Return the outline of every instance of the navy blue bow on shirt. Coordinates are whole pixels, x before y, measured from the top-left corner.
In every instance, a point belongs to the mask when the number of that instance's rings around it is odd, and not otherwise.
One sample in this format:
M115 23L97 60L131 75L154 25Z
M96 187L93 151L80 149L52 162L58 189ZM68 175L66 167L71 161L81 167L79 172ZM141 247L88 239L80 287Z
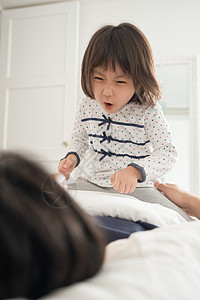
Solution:
M112 136L111 135L107 136L105 131L104 130L102 140L99 142L102 143L107 140L108 142L109 144L112 138Z
M112 122L111 118L110 117L106 117L103 113L102 116L104 119L101 123L98 124L98 126L101 126L107 123L108 123L107 128L108 131Z
M116 155L115 154L109 151L104 151L106 150L102 149L97 153L99 153L103 155L99 160L100 162L102 160L107 156L111 157L112 155Z

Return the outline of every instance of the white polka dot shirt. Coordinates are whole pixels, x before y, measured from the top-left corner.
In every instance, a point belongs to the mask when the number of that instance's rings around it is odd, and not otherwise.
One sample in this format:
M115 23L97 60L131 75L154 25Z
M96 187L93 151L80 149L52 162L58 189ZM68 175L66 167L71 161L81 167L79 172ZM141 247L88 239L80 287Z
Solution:
M84 177L91 182L104 187L112 187L110 177L118 170L126 168L130 163L142 171L142 182L138 182L138 186L152 186L156 180L162 177L174 166L177 156L177 151L160 104L158 103L153 107L148 107L130 101L126 106L116 113L110 114L104 111L100 104L95 100L87 98L80 101L77 112L71 140L68 147L68 154L72 153L76 154L79 163L86 154L87 160L87 165L82 177Z

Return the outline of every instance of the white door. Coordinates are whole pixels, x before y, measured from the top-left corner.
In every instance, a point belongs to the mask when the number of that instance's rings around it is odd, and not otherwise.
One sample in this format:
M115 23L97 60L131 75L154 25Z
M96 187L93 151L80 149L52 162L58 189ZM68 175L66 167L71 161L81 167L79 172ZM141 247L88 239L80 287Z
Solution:
M34 7L2 11L1 38L0 67L0 149L15 150L28 155L42 162L52 171L56 171L56 167L59 160L65 153L65 142L69 138L76 108L78 57L78 33L79 5L78 1L64 3L45 5Z

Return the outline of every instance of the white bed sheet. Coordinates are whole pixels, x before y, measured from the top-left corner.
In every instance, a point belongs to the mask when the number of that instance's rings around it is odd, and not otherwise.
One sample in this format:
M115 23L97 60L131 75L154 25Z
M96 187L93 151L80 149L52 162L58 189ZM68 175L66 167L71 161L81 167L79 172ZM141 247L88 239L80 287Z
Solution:
M149 231L134 233L127 239L119 240L112 243L107 246L106 255L106 261L100 272L94 277L83 282L77 283L72 286L58 290L47 296L41 299L49 299L62 300L66 299L75 300L121 300L123 299L130 300L134 299L139 300L180 300L199 299L200 257L200 221L195 221L187 223L171 225Z
M138 220L150 223L156 225L160 227L165 226L171 224L176 224L180 223L187 222L180 214L173 210L162 206L159 204L146 203L134 197L122 194L117 194L105 193L93 191L87 191L75 190L69 192L78 204L81 206L83 210L92 215L109 216L122 218L128 220L138 221Z
M125 299L130 300L134 299L139 300L179 300L200 299L199 283L200 273L200 221L187 222L176 212L157 204L149 204L132 197L124 195L82 191L73 191L72 195L82 208L91 215L109 215L115 217L119 217L135 221L140 220L152 223L161 227L149 231L133 233L128 239L117 240L113 242L106 247L105 261L101 269L96 276L68 287L64 287L53 292L46 296L41 298L41 300L117 300Z

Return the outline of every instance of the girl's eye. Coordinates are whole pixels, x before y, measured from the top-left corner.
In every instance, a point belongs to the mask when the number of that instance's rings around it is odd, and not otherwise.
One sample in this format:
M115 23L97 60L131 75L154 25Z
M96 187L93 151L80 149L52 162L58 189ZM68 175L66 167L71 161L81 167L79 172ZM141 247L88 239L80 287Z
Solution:
M117 83L121 84L125 84L127 82L123 81L117 81Z
M101 80L100 81L104 79L102 78L97 76L93 77L97 80Z

